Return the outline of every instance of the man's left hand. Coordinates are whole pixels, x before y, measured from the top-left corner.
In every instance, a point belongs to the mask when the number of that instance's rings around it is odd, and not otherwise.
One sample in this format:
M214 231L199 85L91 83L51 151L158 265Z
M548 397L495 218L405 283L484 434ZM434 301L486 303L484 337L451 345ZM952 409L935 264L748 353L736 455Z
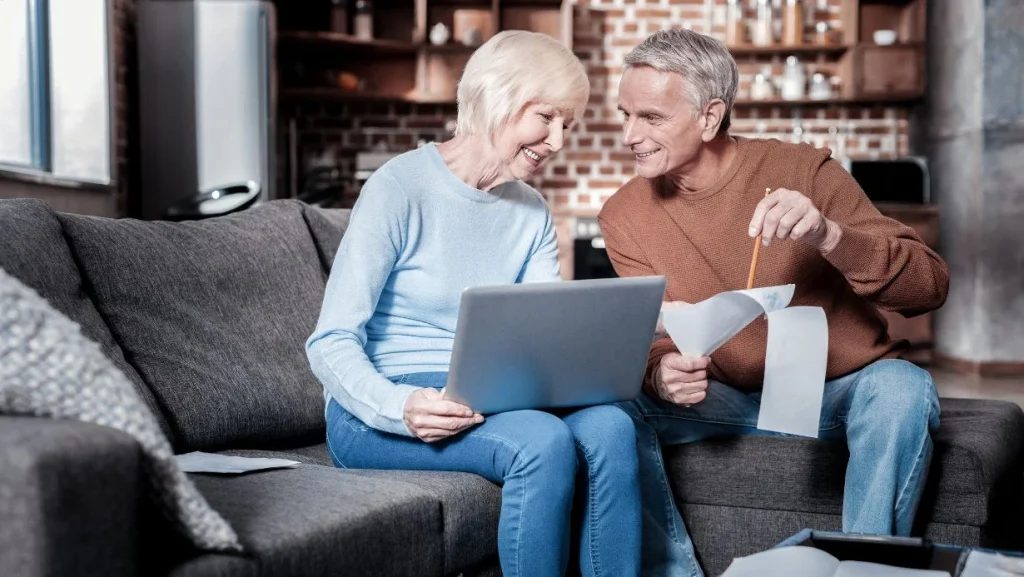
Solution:
M823 255L833 250L840 240L842 232L838 224L824 217L807 196L797 191L780 188L772 192L757 205L747 233L752 237L756 237L760 232L763 245L767 246L774 238L800 240L814 247Z

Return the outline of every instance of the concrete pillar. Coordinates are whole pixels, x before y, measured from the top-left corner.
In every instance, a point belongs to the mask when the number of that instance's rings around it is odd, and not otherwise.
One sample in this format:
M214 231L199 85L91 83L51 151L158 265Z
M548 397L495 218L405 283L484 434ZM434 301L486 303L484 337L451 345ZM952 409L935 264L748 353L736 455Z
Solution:
M944 0L929 2L929 77L924 129L930 160L932 192L940 207L940 249L951 270L951 286L948 300L936 318L935 350L938 356L960 367L985 374L1024 373L1024 3L1017 0Z

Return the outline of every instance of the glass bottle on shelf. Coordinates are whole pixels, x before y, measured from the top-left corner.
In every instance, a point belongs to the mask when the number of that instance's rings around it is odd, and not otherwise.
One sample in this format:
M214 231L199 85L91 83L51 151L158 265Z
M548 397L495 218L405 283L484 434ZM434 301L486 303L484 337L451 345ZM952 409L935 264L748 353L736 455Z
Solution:
M829 24L823 21L818 21L815 26L815 43L819 45L827 45L832 43L832 36Z
M801 0L786 0L786 4L784 14L783 43L787 45L799 45L803 43L804 18L804 7Z
M330 31L335 33L344 34L348 34L347 0L330 0Z
M371 0L356 0L355 4L354 25L354 32L356 37L362 39L369 40L373 39L373 8Z
M789 56L786 60L783 77L781 96L784 100L799 100L804 98L805 94L805 75L802 64L796 56Z
M809 98L813 100L829 100L832 96L832 88L830 80L825 74L818 72L812 75L809 90Z
M758 46L768 46L774 44L774 7L771 0L757 0L757 10L753 33L753 43Z
M771 77L771 71L770 67L766 67L760 72L755 75L751 87L750 99L754 100L770 100L774 95L774 89Z
M726 46L736 46L746 44L746 23L744 15L743 5L741 0L728 0L727 8L726 31Z

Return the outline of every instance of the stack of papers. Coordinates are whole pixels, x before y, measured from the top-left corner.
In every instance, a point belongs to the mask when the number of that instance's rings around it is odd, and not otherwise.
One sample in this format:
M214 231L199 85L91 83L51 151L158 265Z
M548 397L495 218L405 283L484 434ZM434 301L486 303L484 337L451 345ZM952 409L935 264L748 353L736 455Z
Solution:
M831 555L817 548L801 546L792 546L770 550L734 560L722 577L950 577L950 573L943 571L908 569L872 563L849 561L840 561Z
M260 470L265 470L281 468L293 468L299 465L298 461L276 458L256 458L233 456L201 452L196 452L176 455L176 460L180 468L187 473L210 473L237 474Z

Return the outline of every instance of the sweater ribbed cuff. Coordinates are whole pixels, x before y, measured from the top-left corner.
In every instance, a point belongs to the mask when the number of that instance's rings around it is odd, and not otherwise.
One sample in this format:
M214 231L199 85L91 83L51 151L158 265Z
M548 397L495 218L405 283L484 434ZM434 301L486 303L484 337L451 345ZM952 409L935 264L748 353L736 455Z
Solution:
M879 250L879 242L885 243L884 238L873 235L836 223L842 231L842 235L836 246L823 257L844 275L863 271L864 265L877 266L877 262L872 255Z
M388 395L375 420L374 427L385 432L410 437L416 436L408 428L404 421L404 411L406 403L410 395L419 389L419 387L408 385L401 385L395 384L393 389Z

